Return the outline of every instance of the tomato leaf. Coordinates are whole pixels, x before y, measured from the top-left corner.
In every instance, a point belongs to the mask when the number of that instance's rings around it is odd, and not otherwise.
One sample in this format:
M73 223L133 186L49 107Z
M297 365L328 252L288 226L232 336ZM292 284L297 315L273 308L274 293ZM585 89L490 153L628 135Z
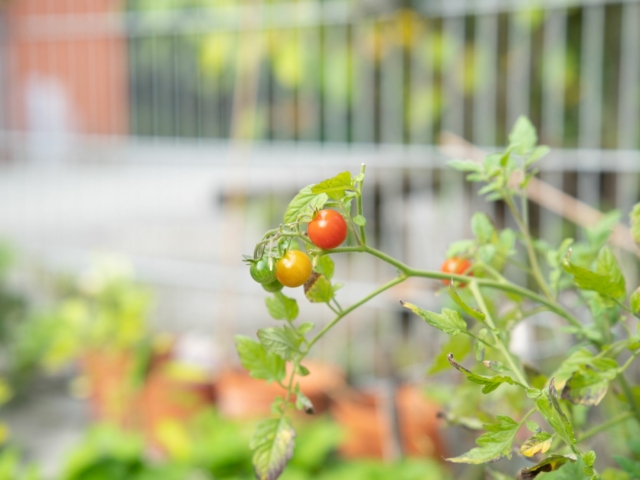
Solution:
M360 215L357 215L353 217L353 219L354 223L359 226L363 226L363 228L366 224L366 219L364 216Z
M318 273L325 276L329 280L331 280L333 276L335 267L333 261L329 255L321 255L318 259L314 270Z
M460 240L451 244L448 249L446 253L446 257L449 258L463 255L468 253L475 245L475 240Z
M330 179L325 180L317 184L310 189L313 194L326 194L330 199L339 200L343 198L346 190L353 190L351 175L350 171L345 171Z
M271 317L277 320L284 320L291 321L296 319L299 313L299 308L296 300L286 296L280 292L275 292L272 297L267 297L265 300L266 307Z
M479 464L490 462L494 462L506 457L511 459L512 446L515 436L521 425L507 416L497 416L498 423L483 425L487 431L476 440L478 447L474 448L465 454L457 457L447 459L447 461L456 463Z
M310 331L315 327L314 323L310 322L305 322L300 325L297 330L300 335L304 335Z
M310 221L314 210L321 210L329 198L325 193L320 193L320 194L312 192L313 185L310 185L305 187L292 199L285 212L284 217L284 223L292 223L298 221L301 217L303 218L307 217Z
M576 405L584 405L591 406L598 405L607 393L609 382L614 379L617 373L617 368L601 371L596 370L591 367L582 367L576 371L566 383L561 394L561 398L567 400Z
M539 160L545 156L550 152L550 147L543 145L537 147L530 153L525 161L524 166L527 167Z
M482 164L475 161L469 160L452 160L446 163L451 167L459 171L468 172L482 172L483 170Z
M249 446L253 452L252 461L257 479L262 480L275 480L279 477L293 453L295 432L288 417L283 416L279 418L273 418L265 420L259 423L250 441Z
M286 374L284 360L278 355L267 351L261 343L245 336L237 335L235 337L236 348L239 354L242 365L248 371L250 376L257 379L262 379L269 382L276 381L282 381Z
M301 341L296 332L289 328L281 327L269 327L260 329L257 334L260 341L266 350L271 353L278 355L286 360L290 360L294 354L299 352L299 348Z
M554 383L556 387L562 389L571 376L577 371L583 367L589 366L599 370L605 371L615 369L619 366L613 359L607 358L600 358L596 357L585 348L581 348L570 355L552 375L555 380Z
M483 386L482 393L487 394L497 389L500 385L505 383L522 387L522 388L526 388L524 385L514 380L508 376L497 376L489 377L477 374L472 372L456 362L452 354L449 354L447 358L450 364L455 368L466 376L469 381Z
M611 456L619 466L634 479L640 478L640 462L635 461L628 458L616 455Z
M575 455L567 455L563 456L559 455L552 455L536 465L532 467L521 469L517 475L516 480L533 480L541 473L556 471L568 462L576 462L577 458Z
M537 134L535 128L527 117L521 115L517 120L509 135L509 143L510 141L509 149L513 149L518 154L524 156L534 148L537 142Z
M304 285L304 289L305 295L310 302L315 303L327 303L334 297L334 290L330 281L323 275L313 272Z
M561 407L557 399L557 392L554 383L554 379L551 379L548 390L538 399L536 403L539 411L542 415L561 438L568 444L573 445L576 441L573 428Z
M298 410L304 410L308 414L315 414L315 409L310 399L306 396L300 391L299 384L297 384L295 390L296 398L295 405Z
M640 287L634 291L630 298L630 306L633 312L636 313L640 312Z
M454 302L467 314L473 318L483 323L485 319L485 314L467 305L457 293L455 287L451 283L448 290L449 295Z
M483 213L478 212L473 215L472 220L472 230L479 244L485 244L491 242L494 237L496 233L495 229L491 221L487 215Z
M553 436L547 432L538 432L532 436L521 446L520 450L521 454L527 457L531 457L539 453L544 453L548 451L551 446Z
M574 276L574 282L579 289L594 291L604 296L615 298L619 298L625 295L625 283L616 260L613 257L608 248L604 247L598 260L597 273L578 266L569 262L566 258L564 261L563 266L566 271Z
M415 305L401 301L401 305L418 315L430 325L450 335L456 335L467 330L467 325L460 315L457 311L445 308L442 310L442 314L438 314L434 312L427 311Z

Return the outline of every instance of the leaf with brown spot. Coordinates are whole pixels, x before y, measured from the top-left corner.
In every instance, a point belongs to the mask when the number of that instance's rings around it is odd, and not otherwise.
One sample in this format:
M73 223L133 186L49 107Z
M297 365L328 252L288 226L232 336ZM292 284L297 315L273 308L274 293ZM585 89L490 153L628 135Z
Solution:
M308 300L313 303L327 303L333 298L334 292L331 283L324 275L312 272L310 277L304 285L304 291Z
M521 446L520 451L523 455L527 457L531 457L539 453L544 453L548 451L551 446L553 436L547 432L538 432L532 436Z
M567 400L576 405L594 406L599 404L606 394L608 390L609 381L616 377L617 370L598 371L589 367L584 367L574 372L562 390L561 398Z
M273 418L265 420L259 423L252 437L249 445L253 453L252 461L257 480L274 480L279 477L293 453L295 432L288 417L283 416L279 418Z
M577 459L575 455L568 455L564 456L558 455L553 455L551 456L532 467L521 469L517 475L516 480L531 480L536 478L539 474L551 472L559 469L568 462L575 462Z

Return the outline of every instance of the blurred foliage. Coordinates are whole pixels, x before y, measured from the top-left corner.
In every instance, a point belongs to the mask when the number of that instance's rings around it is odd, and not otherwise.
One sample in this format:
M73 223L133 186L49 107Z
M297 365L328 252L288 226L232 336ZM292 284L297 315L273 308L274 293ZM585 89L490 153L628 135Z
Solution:
M577 143L579 106L589 92L589 79L580 79L583 16L581 7L568 10L566 39L559 39L543 51L547 12L535 6L514 13L496 15L499 48L471 33L461 37L440 18L429 18L418 11L383 2L373 8L355 8L353 23L285 28L278 27L262 29L258 100L252 112L248 112L256 139L293 138L332 140L326 114L342 116L347 126L342 138L348 141L380 141L391 90L394 99L404 99L402 137L393 140L405 141L418 131L418 138L433 138L442 126L444 111L464 97L464 136L473 136L473 100L495 91L496 137L477 140L489 144L504 143L509 120L500 112L508 102L506 83L513 75L513 65L524 53L532 58L527 101L534 123L538 123L544 95L558 101L565 109L563 129L542 140L550 144L571 146ZM127 0L128 11L136 12L136 22L151 27L150 34L130 37L130 87L132 91L132 128L134 134L167 136L225 138L230 135L234 85L237 77L239 52L247 36L237 30L244 20L238 8L241 4L233 0ZM611 148L616 143L616 82L612 82L604 99L602 141ZM607 45L619 50L620 6L608 6L604 34ZM373 113L373 138L357 138L353 121L348 121L358 107ZM190 29L191 22L209 15L215 24L210 30ZM479 26L479 17L469 15L462 20L463 31L474 32ZM615 54L604 59L607 75L617 75ZM525 53L526 44L519 43L518 37L529 38L531 51ZM268 5L288 2L267 1ZM394 84L393 91L384 86Z

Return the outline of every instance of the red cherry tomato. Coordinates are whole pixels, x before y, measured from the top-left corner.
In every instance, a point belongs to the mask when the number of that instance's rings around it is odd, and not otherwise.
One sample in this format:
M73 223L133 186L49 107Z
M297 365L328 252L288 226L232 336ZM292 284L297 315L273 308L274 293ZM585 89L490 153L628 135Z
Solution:
M459 257L452 257L445 260L440 269L444 273L448 273L462 275L460 274L473 275L469 271L472 265L470 261L467 259ZM445 286L450 284L450 280L446 279L443 279L442 282ZM461 283L459 287L464 287L466 284Z
M348 229L345 219L336 211L328 209L324 209L319 211L308 225L307 229L310 240L317 246L326 250L338 247L346 238Z
M276 278L282 285L293 288L303 285L307 280L311 274L312 266L310 259L304 252L297 250L288 250L282 258L277 261L276 266Z

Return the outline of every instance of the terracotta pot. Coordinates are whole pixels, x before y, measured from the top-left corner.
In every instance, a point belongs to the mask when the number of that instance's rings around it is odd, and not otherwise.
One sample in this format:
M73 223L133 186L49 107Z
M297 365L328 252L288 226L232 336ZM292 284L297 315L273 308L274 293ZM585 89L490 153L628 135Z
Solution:
M219 410L223 415L234 418L245 418L260 417L269 414L271 404L277 396L282 396L285 390L275 383L268 384L263 380L251 378L245 370L228 370L218 375L216 380L217 402ZM306 377L297 377L302 392L311 400L316 413L321 413L327 410L330 402L329 393L343 387L345 383L344 374L340 368L333 365L315 361L305 361L304 365L312 372Z
M90 351L83 356L80 361L80 367L87 380L88 386L88 392L91 404L92 414L96 420L112 422L124 427L130 426L132 422L131 415L131 405L135 395L135 390L128 380L134 363L132 355L128 352L103 349Z
M215 395L213 385L207 375L190 375L186 376L171 363L168 363L160 368L154 369L149 375L138 400L138 407L142 420L142 429L153 445L160 445L162 424L167 421L177 421L181 423L185 422L205 409L213 405Z
M373 393L360 393L353 391L346 391L342 394L335 397L330 411L335 419L346 430L346 437L339 449L341 455L347 458L389 458L388 447L392 433L390 419L381 397ZM403 455L412 456L442 458L444 454L438 428L439 422L437 416L440 409L437 405L429 401L415 387L403 386L396 391L396 404Z

